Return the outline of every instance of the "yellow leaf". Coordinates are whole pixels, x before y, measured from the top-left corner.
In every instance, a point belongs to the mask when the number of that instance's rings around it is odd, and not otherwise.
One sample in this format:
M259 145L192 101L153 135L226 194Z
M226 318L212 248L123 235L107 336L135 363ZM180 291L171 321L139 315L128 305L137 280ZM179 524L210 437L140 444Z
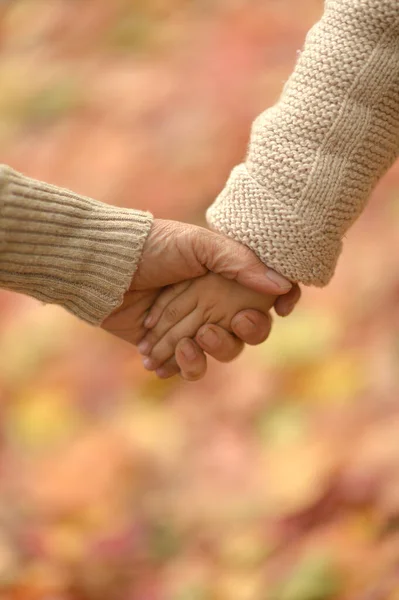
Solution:
M21 577L22 583L29 591L32 595L28 594L26 598L46 598L63 591L67 587L68 583L66 575L61 568L44 561L35 561L27 565L23 572ZM22 595L23 599L26 596Z
M152 456L163 463L181 459L181 454L184 443L184 434L180 423L175 415L166 407L162 405L152 404L145 402L138 402L133 407L129 407L126 412L122 412L117 419L121 428L121 434L125 436L136 450Z
M272 335L267 343L254 350L254 354L262 359L262 362L266 360L268 365L276 366L304 364L317 358L331 348L339 332L339 323L331 314L319 313L315 311L298 310L289 319L276 321Z
M83 534L76 528L69 526L71 525L58 524L49 531L47 538L47 545L52 558L69 562L78 562L84 558L87 546Z
M265 588L263 577L259 571L244 573L237 573L230 570L220 574L216 581L212 596L212 600L258 600L264 596Z
M7 423L11 440L22 446L26 450L41 450L61 444L71 438L79 429L79 414L73 406L66 390L58 389L48 390L25 390L23 394L12 402L8 408Z
M336 460L330 446L322 440L311 440L307 443L295 444L285 447L283 451L280 446L268 449L265 458L265 480L267 484L266 494L271 510L277 514L291 514L306 509L319 499L328 485L328 481L335 466Z
M364 389L366 382L364 374L364 368L361 357L352 353L343 351L333 356L327 357L323 360L316 362L309 368L300 373L295 382L295 397L306 399L319 399L324 403L338 402L341 403L349 400L357 396Z
M109 428L104 428L86 432L86 434L73 442L67 450L63 448L41 461L36 467L31 469L25 483L27 496L41 511L56 514L70 515L82 511L100 502L123 498L125 489L132 484L130 456L127 450L125 443L116 432Z
M0 585L6 585L12 582L16 577L18 573L19 567L16 554L13 550L11 545L9 541L2 536L0 538Z
M266 541L261 528L257 524L256 528L252 528L247 524L243 527L230 532L222 533L219 540L219 559L227 566L231 568L248 569L252 569L264 561L268 553L268 549Z

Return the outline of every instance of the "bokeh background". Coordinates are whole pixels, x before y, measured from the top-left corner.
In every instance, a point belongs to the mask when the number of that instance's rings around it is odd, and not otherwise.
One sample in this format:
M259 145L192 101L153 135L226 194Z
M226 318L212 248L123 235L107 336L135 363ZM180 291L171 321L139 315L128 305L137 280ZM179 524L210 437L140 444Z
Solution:
M306 290L300 306L290 319L277 321L269 343L249 350L233 365L210 364L209 373L201 383L162 382L142 369L136 351L57 309L5 291L0 294L0 375L1 417L0 492L0 599L9 600L397 600L399 596L399 168L394 168L380 185L363 217L348 235L336 277L327 290ZM221 190L230 170L244 155L251 119L277 99L310 27L322 13L322 0L3 0L0 5L0 160L29 175L117 205L151 210L158 216L203 224L204 210Z

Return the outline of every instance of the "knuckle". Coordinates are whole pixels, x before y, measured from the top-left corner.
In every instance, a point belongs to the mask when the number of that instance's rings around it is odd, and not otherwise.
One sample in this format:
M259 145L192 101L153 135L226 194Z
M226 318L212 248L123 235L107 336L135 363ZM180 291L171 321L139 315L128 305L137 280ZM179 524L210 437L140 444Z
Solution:
M176 306L167 306L164 312L164 319L169 322L175 322L178 320L179 316L179 312Z

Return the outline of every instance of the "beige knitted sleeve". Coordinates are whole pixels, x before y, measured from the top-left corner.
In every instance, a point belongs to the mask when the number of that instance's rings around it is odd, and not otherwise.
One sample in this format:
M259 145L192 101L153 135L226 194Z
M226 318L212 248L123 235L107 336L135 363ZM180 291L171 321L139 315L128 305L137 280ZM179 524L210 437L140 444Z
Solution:
M246 163L234 169L224 190L207 213L208 223L217 230L247 245L268 265L294 281L321 286L330 280L340 253L344 234L359 215L377 182L392 164L399 153L399 0L326 0L325 11L321 21L310 31L296 67L276 105L258 118L254 123Z
M128 289L140 258L143 246L151 227L152 219L151 215L139 211L117 208L74 194L66 190L27 178L6 166L0 166L0 287L27 294L47 303L56 303L90 323L98 325L116 308L122 303L124 293Z

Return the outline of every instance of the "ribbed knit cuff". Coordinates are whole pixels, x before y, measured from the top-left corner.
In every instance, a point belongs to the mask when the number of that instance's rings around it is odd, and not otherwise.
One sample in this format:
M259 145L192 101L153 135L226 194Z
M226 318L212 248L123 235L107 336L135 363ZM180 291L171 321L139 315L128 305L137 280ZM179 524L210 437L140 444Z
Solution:
M0 287L27 294L47 303L56 303L91 324L98 325L122 303L124 294L128 289L141 257L142 249L151 227L152 217L149 213L113 207L53 186L26 177L5 166L0 166Z
M272 268L290 280L308 285L323 286L329 282L334 272L337 261L342 249L342 243L338 231L326 231L302 220L291 207L277 201L250 176L245 165L241 164L233 170L224 190L207 212L207 222L213 229L238 241L249 247L268 267Z

